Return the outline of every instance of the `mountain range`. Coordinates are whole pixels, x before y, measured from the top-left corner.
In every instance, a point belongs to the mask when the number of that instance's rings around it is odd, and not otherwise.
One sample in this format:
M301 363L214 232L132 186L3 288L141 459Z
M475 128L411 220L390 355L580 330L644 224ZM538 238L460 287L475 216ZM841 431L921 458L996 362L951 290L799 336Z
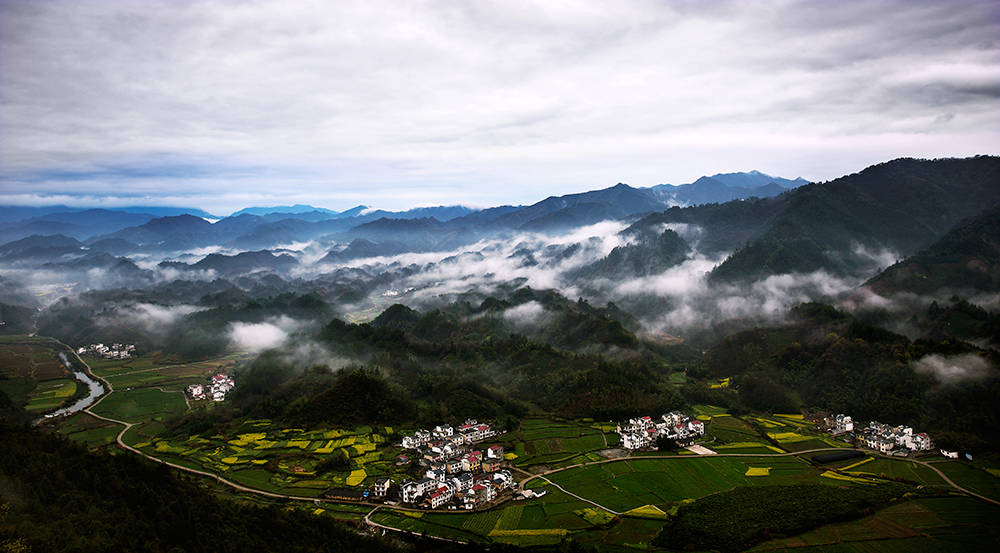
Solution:
M753 171L705 177L681 186L661 185L650 188L635 188L622 184L606 189L549 198L528 206L506 206L477 210L463 206L420 207L404 211L376 210L362 205L340 212L302 204L287 206L247 207L221 219L198 209L168 207L89 209L77 209L64 206L32 207L0 206L0 244L34 235L66 235L90 243L108 239L119 239L135 244L139 251L172 251L209 244L229 243L236 248L266 248L343 232L380 219L405 220L434 219L452 229L482 230L515 229L550 231L661 210L674 205L693 205L753 197L771 197L806 182L801 179L790 180ZM373 229L369 227L359 232L358 237ZM214 224L210 228L195 219ZM119 252L125 245L118 243Z

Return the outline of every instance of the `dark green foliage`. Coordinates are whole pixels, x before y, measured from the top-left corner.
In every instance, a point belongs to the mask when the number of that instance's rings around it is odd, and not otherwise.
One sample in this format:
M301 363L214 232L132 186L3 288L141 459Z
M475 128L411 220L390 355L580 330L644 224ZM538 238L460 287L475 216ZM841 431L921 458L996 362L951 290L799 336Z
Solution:
M888 503L909 491L910 487L894 484L882 484L877 486L838 488L820 485L738 487L730 491L711 495L692 504L682 506L653 541L654 545L675 550L716 550L726 553L744 550L760 542L777 537L791 535L832 522L854 519L871 513L875 508Z
M618 417L641 411L662 411L684 406L684 400L666 378L669 373L660 354L667 346L646 347L620 321L635 325L634 319L612 304L596 308L583 300L571 301L555 292L522 288L511 291L508 299L487 298L475 306L465 298L443 309L423 313L395 304L369 324L349 324L334 318L313 337L336 356L356 361L354 365L334 372L323 366L304 367L285 351L266 351L238 373L238 386L226 406L217 407L211 417L191 415L167 425L174 434L205 432L238 417L269 418L297 425L324 425L456 421L471 417L505 422L540 408L567 416ZM537 326L528 326L535 336L566 349L513 333L502 311L531 302L541 303L546 314ZM572 350L598 350L611 348L614 359L595 353L577 353Z
M900 292L909 292L917 294L931 294L944 288L973 290L991 292L1000 290L1000 208L994 208L960 224L925 249L887 269L869 281L866 286L882 295Z
M683 261L691 250L688 244L672 230L666 230L658 235L649 236L642 234L638 242L628 245L615 247L606 257L576 271L575 278L631 278L661 273L667 269Z
M290 412L288 417L299 423L309 425L350 425L368 423L392 424L413 420L416 415L415 405L399 391L395 390L377 373L358 368L351 370L346 369L338 373L332 385Z
M705 358L704 375L715 378L734 376L740 403L757 410L772 412L799 407L849 413L858 421L879 420L893 424L906 424L923 429L936 438L941 433L969 438L962 449L1000 443L1000 408L992 398L1000 394L1000 373L992 371L980 378L954 383L942 383L929 374L914 371L914 363L928 355L974 354L984 356L996 367L995 354L957 341L909 340L905 337L814 305L795 308L800 322L790 326L750 330L731 335L710 349ZM686 395L692 398L692 390L685 389Z
M0 303L0 335L29 334L33 328L33 321L36 311L30 308L18 305L13 305L5 303Z
M14 401L2 390L0 390L0 423L4 422L17 423L23 423L29 421L31 417L23 408Z
M350 470L350 459L349 455L345 449L340 448L330 455L323 459L320 463L316 465L315 470L317 474L321 474L334 471L346 471Z
M797 305L792 308L789 313L791 317L800 322L809 322L822 325L847 319L849 316L839 311L834 307L824 303L812 302Z
M860 172L828 182L808 184L774 198L671 209L639 220L628 230L638 232L667 223L685 223L699 226L703 231L697 247L708 254L738 250L710 274L713 281L735 281L761 278L772 274L824 270L835 273L868 274L877 269L870 256L856 251L860 245L872 253L888 249L906 255L917 251L942 236L954 225L1000 203L1000 157L980 156L975 158L926 160L900 159L870 167Z
M85 448L54 435L5 424L0 428L0 472L4 475L0 501L10 508L0 525L0 542L19 537L33 551L83 552L88 551L208 552L212 553L262 551L316 552L321 551L395 551L399 546L364 536L328 518L275 506L258 507L221 499L170 469L132 456L88 452ZM420 544L416 550L434 550L438 544Z

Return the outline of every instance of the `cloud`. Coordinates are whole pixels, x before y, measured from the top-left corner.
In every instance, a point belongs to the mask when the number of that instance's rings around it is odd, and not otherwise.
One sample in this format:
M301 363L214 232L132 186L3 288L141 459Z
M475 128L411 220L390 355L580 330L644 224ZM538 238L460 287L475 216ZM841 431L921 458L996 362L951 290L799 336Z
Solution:
M115 312L115 317L124 319L131 324L139 326L148 332L161 333L181 318L192 313L206 309L205 307L189 305L175 305L169 306L147 303L139 303L119 309Z
M538 301L531 301L505 310L502 315L505 320L517 326L532 327L538 326L544 321L546 312L545 308Z
M237 348L253 352L257 352L278 347L286 343L292 333L300 328L300 324L296 321L283 315L265 322L256 323L240 322L230 323L228 332L231 343Z
M783 319L789 308L803 302L835 299L854 289L859 283L858 279L839 278L822 271L773 275L746 285L710 284L706 278L711 270L725 259L726 255L708 257L699 253L695 253L682 263L659 274L618 282L600 282L596 284L607 299L617 301L641 314L648 329L654 331L668 330L677 332L708 327L722 321L734 319L761 319L772 322ZM649 297L666 299L664 308L649 312Z
M0 2L0 127L0 203L63 201L143 203L167 195L170 205L195 204L219 213L254 203L315 203L337 209L362 203L390 208L460 202L478 205L537 201L541 193L556 194L622 181L640 185L691 181L705 173L756 168L784 176L826 179L901 155L930 157L988 152L998 141L998 3L973 0L822 3L804 1L748 2L547 1L457 3L324 2L261 3L94 0L86 2Z
M984 379L994 371L992 365L984 357L974 354L965 354L949 356L932 354L912 363L912 367L916 372L933 376L942 384L956 384L964 382Z

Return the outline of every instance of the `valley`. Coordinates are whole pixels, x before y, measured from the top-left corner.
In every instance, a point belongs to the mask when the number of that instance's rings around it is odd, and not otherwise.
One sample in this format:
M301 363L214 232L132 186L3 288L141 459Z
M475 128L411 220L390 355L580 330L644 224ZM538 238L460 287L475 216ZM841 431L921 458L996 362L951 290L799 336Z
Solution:
M422 208L418 217L307 212L241 214L214 222L178 214L88 238L31 236L0 246L0 284L5 289L1 388L7 421L31 422L88 395L58 357L86 370L105 390L78 412L40 420L39 431L64 437L100 459L129 458L167 467L221 500L275 507L418 548L509 547L537 549L762 551L782 548L945 549L992 539L1000 501L997 344L995 209L978 213L973 201L945 197L925 176L994 204L996 157L961 160L897 160L825 183L800 183L780 195L657 210L658 196L625 185L498 211L438 209L454 219L430 219L437 208ZM921 226L879 213L894 201L887 191L903 185L926 188L928 199L905 209L922 214L935 203L937 222ZM276 224L287 232L270 250L250 251L239 245ZM856 426L828 431L837 414L850 414ZM94 254L112 244L121 252Z

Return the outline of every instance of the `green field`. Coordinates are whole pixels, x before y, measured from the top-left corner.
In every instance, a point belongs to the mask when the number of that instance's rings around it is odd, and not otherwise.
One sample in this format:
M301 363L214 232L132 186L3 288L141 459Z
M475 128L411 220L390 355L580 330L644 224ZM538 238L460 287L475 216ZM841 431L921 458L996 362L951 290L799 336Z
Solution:
M646 505L656 505L668 509L672 503L688 499L693 499L741 485L767 485L812 482L833 483L819 477L820 471L803 461L790 457L754 457L738 458L716 457L666 459L633 459L567 470L548 476L551 480L572 492L592 500L608 508L621 512ZM747 469L751 467L770 467L770 477L746 477Z
M766 439L762 436L751 426L739 418L730 416L718 416L709 420L706 426L706 438L710 440L713 436L718 442L727 443L740 443L747 442L766 443Z
M25 409L29 411L46 411L53 410L72 398L76 394L77 388L76 380L65 378L41 381L38 385L29 395L29 399Z
M79 441L91 448L101 447L113 443L115 437L122 428L121 426L98 419L86 413L79 412L59 422L57 432L75 441Z
M138 423L150 421L162 421L172 416L184 413L187 409L182 392L166 392L151 388L135 388L130 390L116 390L102 400L92 408L93 412L106 417L127 422Z
M519 466L526 466L543 464L556 467L600 459L593 452L613 446L618 443L619 436L613 433L613 425L606 423L559 421L548 419L529 418L522 421L519 430L508 444L508 450L513 450L518 456L514 463Z
M548 493L543 497L529 502L510 502L492 510L474 513L418 513L418 515L383 510L376 514L376 521L421 533L476 542L496 542L522 546L547 545L560 543L566 535L575 537L587 531L613 524L617 518L548 486Z
M948 462L934 463L934 466L943 472L958 485L989 498L1000 501L1000 478L964 461L952 461Z
M904 459L893 459L877 457L870 461L847 469L846 472L859 475L868 474L890 478L901 479L923 485L940 486L947 485L940 476L931 469ZM855 462L860 460L855 458Z
M774 551L790 549L805 552L833 551L838 552L911 552L978 551L987 549L986 544L1000 542L1000 531L995 523L1000 517L1000 508L966 497L943 497L918 499L887 507L870 516L852 521L825 525L794 537L777 539L759 545L751 551Z
M53 410L74 398L78 390L77 384L58 357L57 352L66 350L52 339L20 336L6 336L0 344L0 390L10 398L13 402L31 412L40 413Z
M163 364L158 358L144 357L127 360L108 360L87 358L94 373L107 379L117 391L132 387L158 387L180 391L191 384L204 382L210 375L220 372L230 372L235 368L236 359L233 355L222 358L204 361L181 364Z

